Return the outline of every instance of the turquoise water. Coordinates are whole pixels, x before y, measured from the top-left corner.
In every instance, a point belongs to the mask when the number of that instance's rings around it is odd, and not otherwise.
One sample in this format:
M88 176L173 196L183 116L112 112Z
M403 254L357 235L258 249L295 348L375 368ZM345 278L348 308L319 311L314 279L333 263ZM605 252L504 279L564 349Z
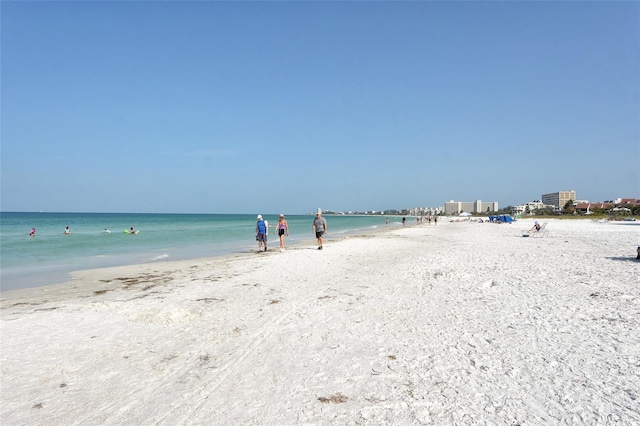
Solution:
M0 218L0 289L7 290L60 283L68 280L68 273L75 270L171 260L179 260L253 251L257 250L254 234L256 215L188 214L111 214L89 213L24 213L2 212ZM326 216L329 227L329 239L353 233L367 232L385 226L385 216ZM293 215L287 217L291 234L286 240L288 245L301 244L315 244L315 238L311 231L312 215ZM269 247L275 250L279 245L278 240L270 230ZM263 215L272 227L277 221L277 215ZM136 235L128 235L123 232L131 227L141 231ZM36 237L30 238L29 232L32 227L36 227ZM63 235L66 225L71 229L71 235ZM111 230L107 235L105 229Z

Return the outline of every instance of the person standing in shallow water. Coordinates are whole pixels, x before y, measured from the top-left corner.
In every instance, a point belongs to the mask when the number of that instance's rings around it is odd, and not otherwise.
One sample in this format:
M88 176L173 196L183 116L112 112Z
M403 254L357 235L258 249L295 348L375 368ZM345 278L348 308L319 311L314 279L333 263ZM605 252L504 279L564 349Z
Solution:
M282 253L285 249L284 237L289 235L288 224L284 215L285 214L280 214L279 219L275 227L275 233L279 236L280 242L280 250Z
M318 250L323 250L323 236L328 230L327 222L322 216L321 212L318 211L312 225L312 230L315 234L317 240L318 246Z

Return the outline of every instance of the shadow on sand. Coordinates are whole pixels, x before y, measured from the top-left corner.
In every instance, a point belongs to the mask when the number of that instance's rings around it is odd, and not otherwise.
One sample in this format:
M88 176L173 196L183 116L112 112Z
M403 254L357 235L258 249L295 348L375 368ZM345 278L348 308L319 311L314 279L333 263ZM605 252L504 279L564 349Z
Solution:
M619 257L607 257L607 259L618 261L629 261L636 262L640 263L640 259L636 259L635 257L621 257L617 256Z

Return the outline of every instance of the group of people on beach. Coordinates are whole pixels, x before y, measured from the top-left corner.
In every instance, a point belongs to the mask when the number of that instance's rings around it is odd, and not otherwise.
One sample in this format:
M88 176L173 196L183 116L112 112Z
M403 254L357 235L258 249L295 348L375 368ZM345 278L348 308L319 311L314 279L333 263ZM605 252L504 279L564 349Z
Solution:
M259 213L257 220L255 230L255 236L258 243L259 252L267 252L267 241L270 227L267 221ZM318 250L323 250L323 236L327 233L328 229L327 220L322 216L322 212L319 208L312 223L312 230L317 240ZM288 223L284 214L280 214L278 221L273 227L275 233L279 238L281 252L285 251L285 237L289 235L289 228ZM132 227L128 230L124 230L125 234L135 235L138 232ZM64 235L69 235L72 233L68 225L64 231ZM29 233L30 237L35 237L36 231L35 226ZM110 232L106 227L103 234L109 234Z
M258 252L267 252L267 242L269 230L269 225L267 220L265 220L260 213L257 217L255 232L256 241L258 241ZM318 210L312 224L312 232L314 233L317 240L318 250L323 250L323 237L325 233L327 233L328 228L326 219L322 217L322 213L320 209ZM289 235L289 230L288 223L284 214L280 214L278 221L273 227L275 233L279 238L281 252L285 251L285 243L284 238Z
M436 226L438 221L438 217L429 215L427 216L416 216L416 224L420 224L426 221L428 221L429 225L431 225L432 221L433 220ZM402 226L406 226L406 217L402 217ZM386 221L386 222L387 226L389 223L388 217Z

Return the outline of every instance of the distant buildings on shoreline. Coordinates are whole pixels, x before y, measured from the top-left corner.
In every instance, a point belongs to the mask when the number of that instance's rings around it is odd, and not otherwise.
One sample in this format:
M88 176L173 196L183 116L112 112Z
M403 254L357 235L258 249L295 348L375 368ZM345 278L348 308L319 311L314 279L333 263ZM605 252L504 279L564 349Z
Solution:
M563 212L567 205L570 211L579 214L590 214L594 210L623 211L634 211L640 208L640 199L630 198L618 198L614 200L599 202L590 202L586 200L576 200L576 190L566 190L541 195L541 199L531 201L515 206L510 206L505 209L510 213L518 215L527 214L539 214L548 213L555 214ZM349 215L403 215L412 216L445 215L457 215L464 213L485 214L499 212L499 202L484 202L480 200L470 202L449 200L441 207L421 207L399 210L392 209L383 211L345 212L337 212L326 209L325 214Z
M499 208L498 206L498 202L482 202L481 200L477 200L474 202L468 202L456 201L452 200L445 203L444 208L444 213L448 215L453 214L459 214L463 212L472 213L484 213L497 212Z
M564 207L569 201L576 201L576 190L569 190L567 191L561 191L542 195L541 198L542 203L547 206L552 206L558 211Z
M566 191L561 191L545 194L542 195L540 200L533 200L520 205L514 206L512 209L512 213L519 214L523 214L544 211L552 213L559 213L569 201L576 202L576 194L575 190L568 190Z
M612 213L624 213L637 212L640 208L640 199L632 198L619 198L612 200L601 202L590 202L586 200L578 200L576 194L576 190L565 190L540 195L542 199L527 202L520 205L505 208L509 213L517 215L528 214L558 214L563 213L574 214L590 214L595 211L606 211ZM464 212L470 213L485 214L488 212L499 212L498 202L483 202L479 200L472 202L450 201L445 203L443 211L448 215L455 215Z
M521 214L535 214L545 212L557 214L561 213L590 214L596 211L607 211L612 213L637 211L640 207L640 199L632 198L618 198L614 200L593 202L586 200L578 200L574 189L567 191L560 191L542 195L540 200L536 200L519 205L512 208L512 213Z
M601 201L578 200L574 189L569 191L560 191L542 195L541 200L528 202L513 208L513 212L519 214L532 214L543 211L549 212L557 214L561 213L590 214L595 210L613 212L629 212L640 208L640 199L634 198L616 198L615 200Z

